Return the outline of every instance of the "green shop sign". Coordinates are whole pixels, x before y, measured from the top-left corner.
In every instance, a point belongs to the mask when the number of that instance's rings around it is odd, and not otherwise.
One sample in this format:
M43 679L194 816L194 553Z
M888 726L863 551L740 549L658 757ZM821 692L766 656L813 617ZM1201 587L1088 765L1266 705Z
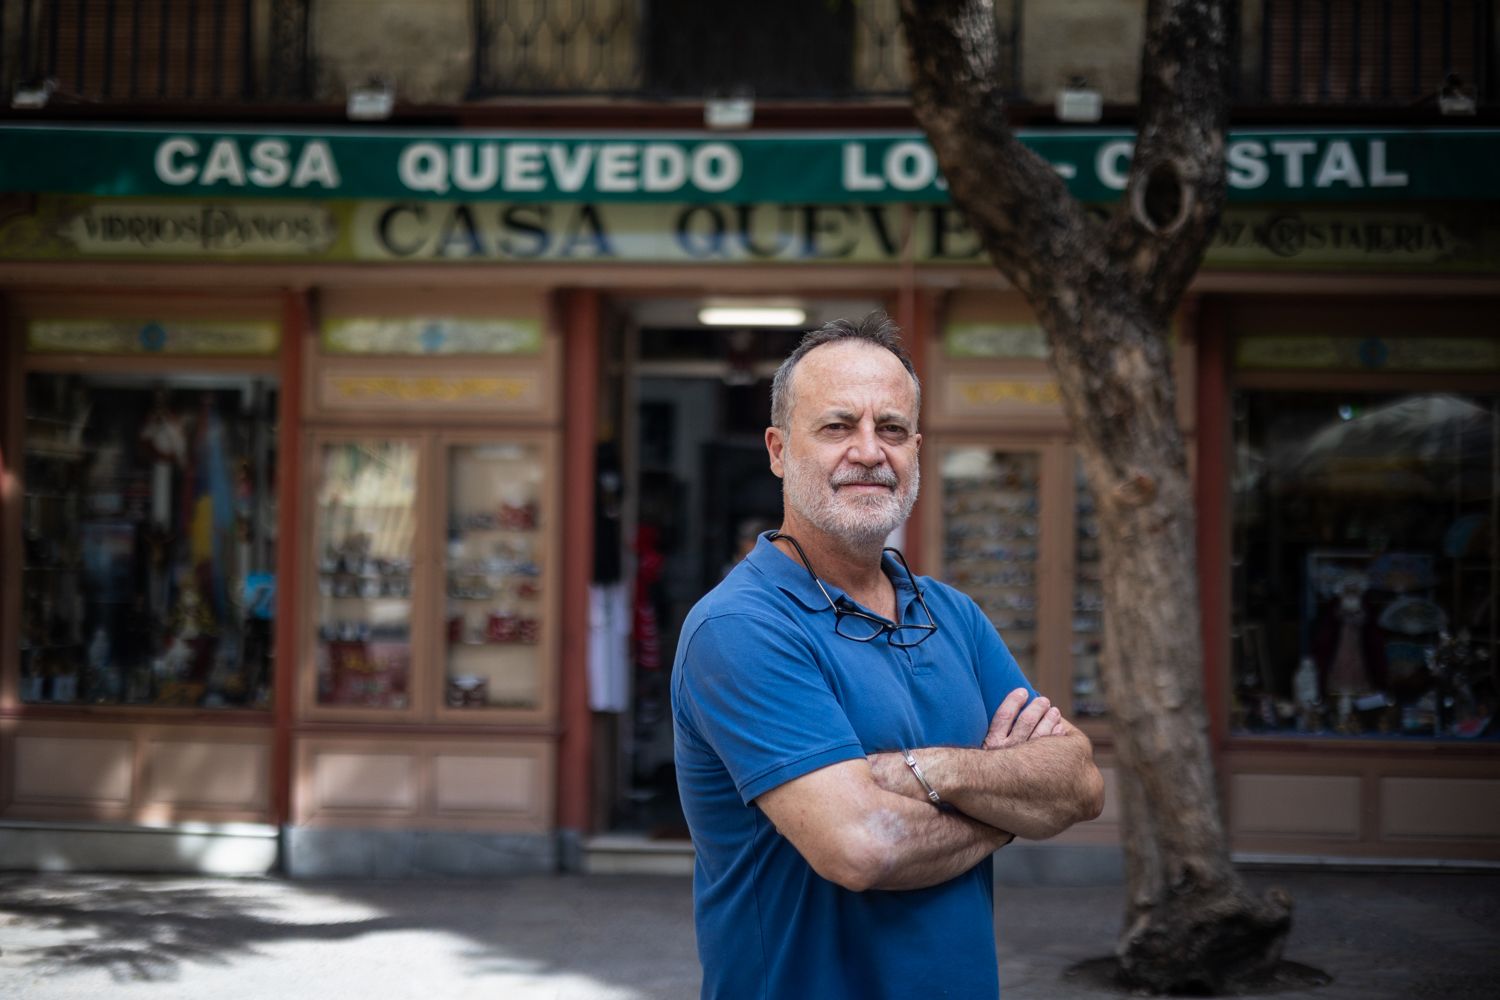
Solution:
M788 135L690 133L578 135L552 132L214 131L41 126L0 126L0 191L123 196L239 197L537 202L792 204L940 203L948 200L934 153L923 137L912 133ZM1261 202L1446 200L1492 200L1500 170L1500 129L1232 131L1226 154L1231 199ZM1089 130L1061 132L1022 131L1020 140L1051 163L1078 198L1091 202L1115 201L1125 185L1134 142L1131 132Z

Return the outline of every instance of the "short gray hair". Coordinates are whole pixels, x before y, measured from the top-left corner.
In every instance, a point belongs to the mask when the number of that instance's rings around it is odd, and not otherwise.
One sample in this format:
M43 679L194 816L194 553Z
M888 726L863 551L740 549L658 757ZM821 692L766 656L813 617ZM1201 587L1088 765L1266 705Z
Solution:
M858 341L888 350L895 355L912 379L918 412L921 404L921 386L912 361L902 341L899 328L884 311L876 310L858 321L842 318L833 320L807 333L774 373L771 390L771 423L784 431L788 430L792 405L791 382L794 368L806 354L821 346L842 341Z

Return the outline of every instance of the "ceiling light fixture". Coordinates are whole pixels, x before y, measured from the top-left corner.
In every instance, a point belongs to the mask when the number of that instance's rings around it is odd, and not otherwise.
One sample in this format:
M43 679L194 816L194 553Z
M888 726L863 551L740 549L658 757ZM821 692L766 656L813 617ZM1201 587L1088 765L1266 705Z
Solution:
M758 327L798 327L806 322L806 311L800 307L761 305L706 305L698 310L698 321L705 326Z

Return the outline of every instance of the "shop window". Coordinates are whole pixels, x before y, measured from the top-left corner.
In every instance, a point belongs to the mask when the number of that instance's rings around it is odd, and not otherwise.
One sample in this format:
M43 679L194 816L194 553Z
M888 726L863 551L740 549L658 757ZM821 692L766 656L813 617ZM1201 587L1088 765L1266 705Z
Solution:
M317 704L403 709L411 705L413 564L418 515L417 500L419 450L415 442L374 441L328 442L319 450L313 514L317 558L316 647Z
M535 709L542 703L541 685L546 675L540 661L546 581L543 548L544 485L548 471L540 443L490 442L452 446L448 451L447 600L447 670L445 697L449 708L492 707Z
M995 626L1024 672L1033 677L1037 651L1037 568L1040 522L1041 454L1030 450L1003 451L978 446L949 448L942 454L943 560L945 580L971 596Z
M270 702L275 571L276 387L267 379L248 377L173 376L145 379L124 376L33 373L26 378L23 481L20 667L20 700L34 704L268 708Z
M1233 676L1231 725L1238 732L1401 738L1495 738L1497 598L1497 485L1500 481L1500 396L1439 393L1396 394L1241 391L1235 394Z

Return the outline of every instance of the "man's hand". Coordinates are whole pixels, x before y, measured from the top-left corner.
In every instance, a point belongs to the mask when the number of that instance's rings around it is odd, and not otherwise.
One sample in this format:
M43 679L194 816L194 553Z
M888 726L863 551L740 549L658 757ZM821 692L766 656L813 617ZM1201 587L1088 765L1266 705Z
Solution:
M1029 740L1051 735L1065 735L1072 729L1046 697L1038 696L1027 705L1030 694L1025 688L1017 688L1008 695L997 708L981 746L986 750L1003 749L1019 745Z

